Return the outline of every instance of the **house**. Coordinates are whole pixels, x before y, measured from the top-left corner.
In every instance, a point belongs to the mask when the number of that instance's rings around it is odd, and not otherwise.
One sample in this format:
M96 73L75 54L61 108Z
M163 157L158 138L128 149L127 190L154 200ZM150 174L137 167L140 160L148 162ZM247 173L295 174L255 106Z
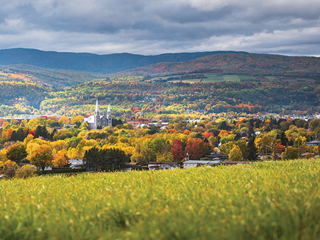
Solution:
M125 165L119 170L124 172L128 171L140 169L142 169L142 167L140 163L130 162L129 163L125 163Z
M248 164L252 162L244 161L225 161L224 164L227 165L233 165Z
M228 154L218 153L211 153L210 155L206 155L204 156L210 159L218 160L222 158L225 159L229 158L228 157Z
M148 168L151 170L160 169L164 169L162 170L169 169L180 168L180 163L172 162L149 162L148 164Z
M129 120L128 119L127 124L133 125L131 126L135 127L139 127L138 126L143 124L146 125L148 124L148 120L146 119L134 119L136 118Z
M68 160L69 165L70 163L70 168L73 169L79 169L83 168L83 164L84 164L83 160L79 159L72 159Z
M220 160L209 161L207 160L188 160L183 163L183 167L184 169L192 167L196 167L200 166L205 165L213 166L221 164L223 162Z
M317 139L314 140L306 143L307 146L318 146L320 143L320 141Z

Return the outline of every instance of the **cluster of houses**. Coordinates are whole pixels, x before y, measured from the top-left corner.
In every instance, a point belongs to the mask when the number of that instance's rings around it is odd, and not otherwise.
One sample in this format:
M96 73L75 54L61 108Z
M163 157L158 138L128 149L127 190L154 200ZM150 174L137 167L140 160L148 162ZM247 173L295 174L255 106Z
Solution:
M221 154L213 153L209 155L206 155L204 159L198 160L187 160L181 163L179 162L150 162L146 165L142 165L139 163L131 162L126 164L121 170L122 171L141 170L141 169L148 170L163 170L170 169L181 168L185 169L195 167L206 166L229 165L248 164L249 162L242 161L236 162L238 161L227 161L228 154ZM79 159L73 159L69 160L70 168L73 169L79 169L83 168L83 161ZM45 170L51 170L49 167Z

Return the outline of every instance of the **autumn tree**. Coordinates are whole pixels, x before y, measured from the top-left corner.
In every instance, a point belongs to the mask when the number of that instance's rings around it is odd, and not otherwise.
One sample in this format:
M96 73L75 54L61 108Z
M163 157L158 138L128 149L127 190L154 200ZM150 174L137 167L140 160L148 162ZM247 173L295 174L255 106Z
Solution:
M174 161L180 161L184 159L185 157L185 151L182 145L182 143L181 139L178 139L174 140L172 149L171 149Z
M76 122L80 122L80 124L81 124L84 118L83 116L79 115L77 116L73 116L71 119L71 124L75 124Z
M7 178L11 178L15 176L15 173L18 168L19 168L16 162L9 160L5 161L7 162L0 162L0 174L4 175Z
M70 122L70 120L68 116L61 116L58 122L63 125L65 124L69 124Z
M68 164L68 158L66 152L67 151L61 151L57 153L54 158L52 162L53 165L58 168L61 168Z
M52 163L53 158L52 154L52 150L50 146L44 144L35 148L31 156L31 163L37 167L38 168L44 170L45 168L46 167L51 165Z
M27 153L25 146L21 144L14 144L9 147L7 151L7 158L17 163L18 165L20 162L20 161L26 158L28 154Z
M30 164L26 165L25 165L20 168L16 170L15 175L17 178L21 178L25 179L31 177L33 177L35 173L36 169L37 168L33 165L28 165Z
M6 136L7 140L10 140L12 136L13 130L10 128L9 128L6 133Z
M209 144L204 142L200 139L189 139L186 146L186 151L189 155L189 159L194 160L196 160L200 158L205 155L210 153L210 149Z
M235 145L234 145L230 152L229 156L229 160L232 161L241 161L242 157L242 153L239 146Z

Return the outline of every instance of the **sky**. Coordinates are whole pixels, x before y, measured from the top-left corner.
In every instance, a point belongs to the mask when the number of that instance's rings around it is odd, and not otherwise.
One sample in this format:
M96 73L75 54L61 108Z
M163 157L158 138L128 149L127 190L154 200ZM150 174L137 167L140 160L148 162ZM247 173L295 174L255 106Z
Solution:
M186 52L219 51L245 51L253 53L265 53L302 56L320 56L320 0L314 0L171 0L10 0L0 0L0 49L24 47L49 51L70 52L86 52L99 54L120 53L124 52L147 55L154 55L163 53Z

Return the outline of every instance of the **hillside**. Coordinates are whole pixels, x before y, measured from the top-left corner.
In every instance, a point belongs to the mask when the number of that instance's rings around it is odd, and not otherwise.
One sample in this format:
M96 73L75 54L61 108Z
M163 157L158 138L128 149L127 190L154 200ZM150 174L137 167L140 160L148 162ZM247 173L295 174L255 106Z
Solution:
M293 57L277 55L243 53L220 53L213 55L207 56L179 63L167 62L158 63L151 65L119 73L117 75L149 75L153 76L162 75L185 72L192 72L201 69L205 70L212 69L223 72L253 74L272 74L292 76L298 76L313 77L320 78L320 58L310 57Z
M19 68L23 65L29 65L43 68L60 69L76 71L100 73L106 74L118 72L145 66L160 62L181 62L190 60L209 55L223 53L221 52L208 52L186 53L171 53L151 56L147 56L125 53L101 55L85 53L70 53L41 51L34 49L28 49L18 48L16 49L8 49L0 50L0 66L8 66Z
M72 71L54 69L37 67L30 65L15 65L10 68L0 67L0 81L15 81L22 82L20 81L32 82L43 85L47 86L56 87L62 88L74 85L80 83L87 82L98 78L102 78L104 75L101 74L87 73Z

